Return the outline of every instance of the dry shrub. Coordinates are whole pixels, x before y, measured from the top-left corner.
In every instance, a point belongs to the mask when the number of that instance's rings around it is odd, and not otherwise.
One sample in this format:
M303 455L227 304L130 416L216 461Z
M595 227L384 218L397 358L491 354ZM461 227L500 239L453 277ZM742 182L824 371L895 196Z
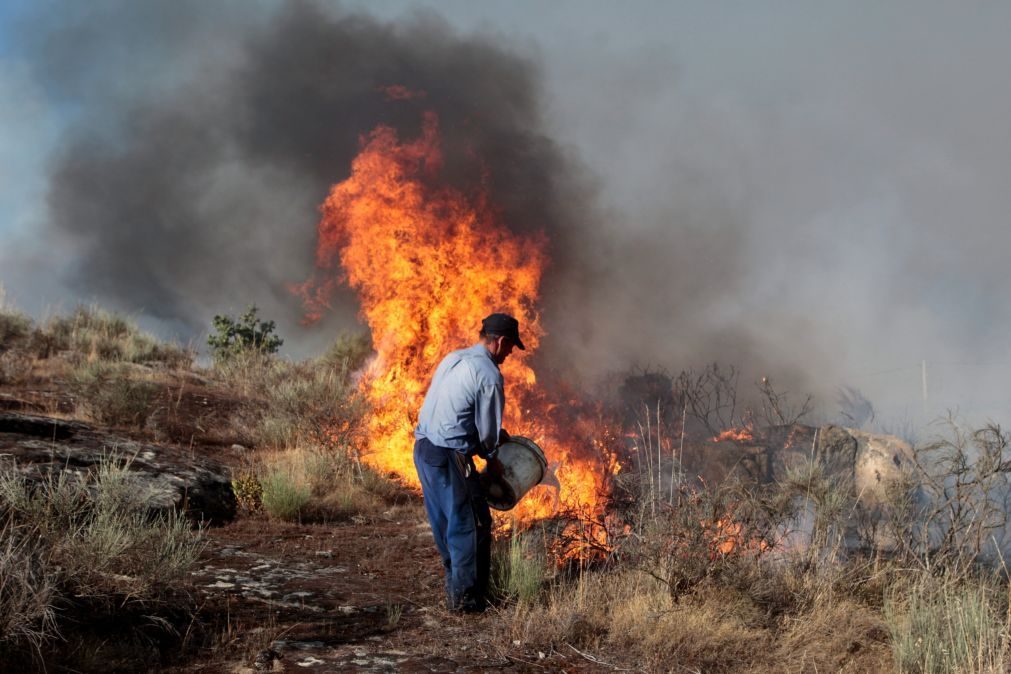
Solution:
M562 651L565 644L593 651L605 661L627 658L650 669L665 669L674 665L694 671L726 671L737 670L760 663L769 646L769 635L748 622L717 598L695 597L690 601L675 602L664 584L645 574L629 571L583 574L572 584L560 584L551 589L544 603L518 605L508 637L545 650L552 648Z
M0 385L25 383L31 373L33 359L24 347L33 329L33 322L29 317L7 306L5 302L3 288L0 286Z
M85 414L96 422L117 426L142 428L152 413L161 389L152 382L140 378L142 374L137 372L127 363L84 362L72 371L69 378L70 388L77 397Z
M292 362L254 351L247 351L215 364L211 374L231 391L246 399L246 405L232 418L240 434L250 436L258 446L278 449L309 445L327 448L337 452L353 451L363 438L363 420L366 409L364 400L358 390L348 357L337 363L332 356L303 362Z
M253 470L259 481L261 503L267 513L280 519L304 521L333 521L380 510L386 502L385 493L397 488L366 468L359 465L347 454L327 448L302 446L272 452L264 456Z
M151 507L150 494L138 488L126 460L109 455L94 474L82 475L62 471L41 481L29 482L9 465L0 474L0 511L7 520L8 532L16 532L0 550L0 601L8 618L4 637L30 641L46 640L54 635L52 606L61 605L57 620L73 621L85 613L89 620L110 617L138 610L155 617L160 610L174 611L184 599L173 586L187 577L203 549L202 534L181 517L160 514Z
M6 351L0 350L0 385L16 385L23 384L30 380L34 363L32 356L21 349L16 348Z
M0 301L0 352L9 349L22 342L28 337L32 329L33 324L30 318L25 315L13 310L5 308Z
M165 343L142 331L129 319L93 306L81 306L68 316L56 316L46 322L36 340L40 358L55 352L68 351L77 359L145 364L161 364L171 368L189 368L193 358L193 353L176 345Z

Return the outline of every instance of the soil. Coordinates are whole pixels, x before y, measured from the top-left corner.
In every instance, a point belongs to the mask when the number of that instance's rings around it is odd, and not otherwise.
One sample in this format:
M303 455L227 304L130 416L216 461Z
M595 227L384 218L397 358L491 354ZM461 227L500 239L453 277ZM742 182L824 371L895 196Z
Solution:
M380 519L325 525L291 525L251 516L207 532L208 548L193 580L199 606L196 618L202 644L168 672L346 672L350 671L443 672L474 671L594 671L598 668L577 654L539 653L514 642L507 648L502 645L501 609L492 608L483 615L456 615L443 608L442 571L420 503L394 507Z
M146 653L144 664L136 662L137 653L124 625L79 625L80 632L74 668L56 671L154 671L181 674L228 672L368 672L557 671L580 672L613 671L613 667L594 664L589 654L538 651L510 638L506 622L512 618L509 607L492 607L482 615L457 615L444 609L442 569L419 494L402 490L386 510L326 524L295 524L274 520L261 513L242 513L232 522L205 528L206 548L185 591L192 597L190 615L172 617L170 631L179 633ZM74 420L75 404L60 382L35 382L31 386L5 387L0 393L0 409ZM195 434L171 439L149 429L114 429L135 439L178 447L237 469L256 451L232 444L234 438ZM195 420L217 416L235 403L200 382L184 382L172 390L174 419L184 428L193 428Z

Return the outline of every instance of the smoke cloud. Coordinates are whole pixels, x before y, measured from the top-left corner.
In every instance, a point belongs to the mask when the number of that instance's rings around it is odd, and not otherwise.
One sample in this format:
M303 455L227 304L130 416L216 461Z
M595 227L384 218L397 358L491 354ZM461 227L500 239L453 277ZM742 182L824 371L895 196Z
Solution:
M331 12L309 2L290 2L249 19L246 2L233 5L234 12L205 11L205 3L115 4L79 13L56 25L37 45L41 76L81 109L79 120L71 126L51 169L48 226L80 256L68 275L69 284L115 307L146 313L198 333L212 313L256 301L267 315L282 318L298 343L300 307L284 284L304 279L312 269L317 209L330 185L346 177L362 136L379 124L391 125L407 138L419 134L423 110L437 112L444 143L443 179L468 192L484 187L505 221L528 230L565 231L575 212L565 192L566 161L543 132L538 64L485 35L459 36L435 14L421 13L391 24L360 13ZM356 305L350 293L339 301L329 326L315 332L332 338L334 324L353 324Z
M186 0L170 3L58 3L25 16L20 48L33 66L34 87L55 101L66 129L49 167L45 241L75 254L65 279L70 293L128 312L157 316L167 331L197 336L213 314L256 302L279 326L294 354L309 354L356 320L353 294L338 298L328 323L300 328L301 308L284 286L305 279L312 267L318 208L330 185L346 177L361 134L386 123L408 138L417 133L423 109L437 111L446 146L445 178L467 191L485 183L511 228L549 232L552 263L543 287L544 361L588 378L633 364L677 370L715 360L743 365L743 384L768 375L779 388L813 392L830 405L839 386L851 385L897 414L925 418L952 407L998 417L1007 410L1004 297L1011 291L1006 264L1011 136L999 132L1011 112L1011 96L999 86L1007 59L1008 10L993 6L985 17L923 2L798 11L791 4L729 15L706 2L677 17L658 16L655 8L585 10L584 3L485 8L500 33L466 19L472 3L448 3L447 17L380 5L365 11L304 2L211 4ZM390 101L390 84L425 94Z

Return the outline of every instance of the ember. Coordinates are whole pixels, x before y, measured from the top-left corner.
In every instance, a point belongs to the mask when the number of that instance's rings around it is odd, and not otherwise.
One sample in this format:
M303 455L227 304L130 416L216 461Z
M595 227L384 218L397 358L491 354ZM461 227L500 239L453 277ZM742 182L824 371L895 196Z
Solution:
M308 321L321 317L337 284L344 281L359 293L363 317L372 331L376 355L361 383L372 408L364 460L379 470L394 473L409 484L418 485L412 457L416 416L434 368L447 352L474 343L482 317L493 310L514 314L522 324L527 351L517 351L503 366L509 400L504 426L511 432L528 436L544 449L558 489L535 488L511 513L525 523L552 516L559 508L601 513L611 477L618 467L611 449L598 442L592 417L571 417L578 407L554 399L540 387L529 361L543 334L537 307L542 273L547 261L543 234L515 235L499 219L483 194L472 197L438 183L441 159L437 116L427 113L420 138L401 143L393 129L380 126L361 141L362 149L352 164L351 177L334 186L322 207L314 278L296 288L304 300Z

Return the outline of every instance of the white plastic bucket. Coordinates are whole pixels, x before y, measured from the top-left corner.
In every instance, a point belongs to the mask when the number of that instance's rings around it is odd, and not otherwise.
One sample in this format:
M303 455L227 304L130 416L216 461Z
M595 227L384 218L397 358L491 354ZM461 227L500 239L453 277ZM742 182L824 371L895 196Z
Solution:
M511 510L527 492L543 480L547 471L547 461L541 448L530 439L519 436L511 436L510 441L503 444L498 448L497 461L489 461L481 475L481 480L489 507L499 510Z

